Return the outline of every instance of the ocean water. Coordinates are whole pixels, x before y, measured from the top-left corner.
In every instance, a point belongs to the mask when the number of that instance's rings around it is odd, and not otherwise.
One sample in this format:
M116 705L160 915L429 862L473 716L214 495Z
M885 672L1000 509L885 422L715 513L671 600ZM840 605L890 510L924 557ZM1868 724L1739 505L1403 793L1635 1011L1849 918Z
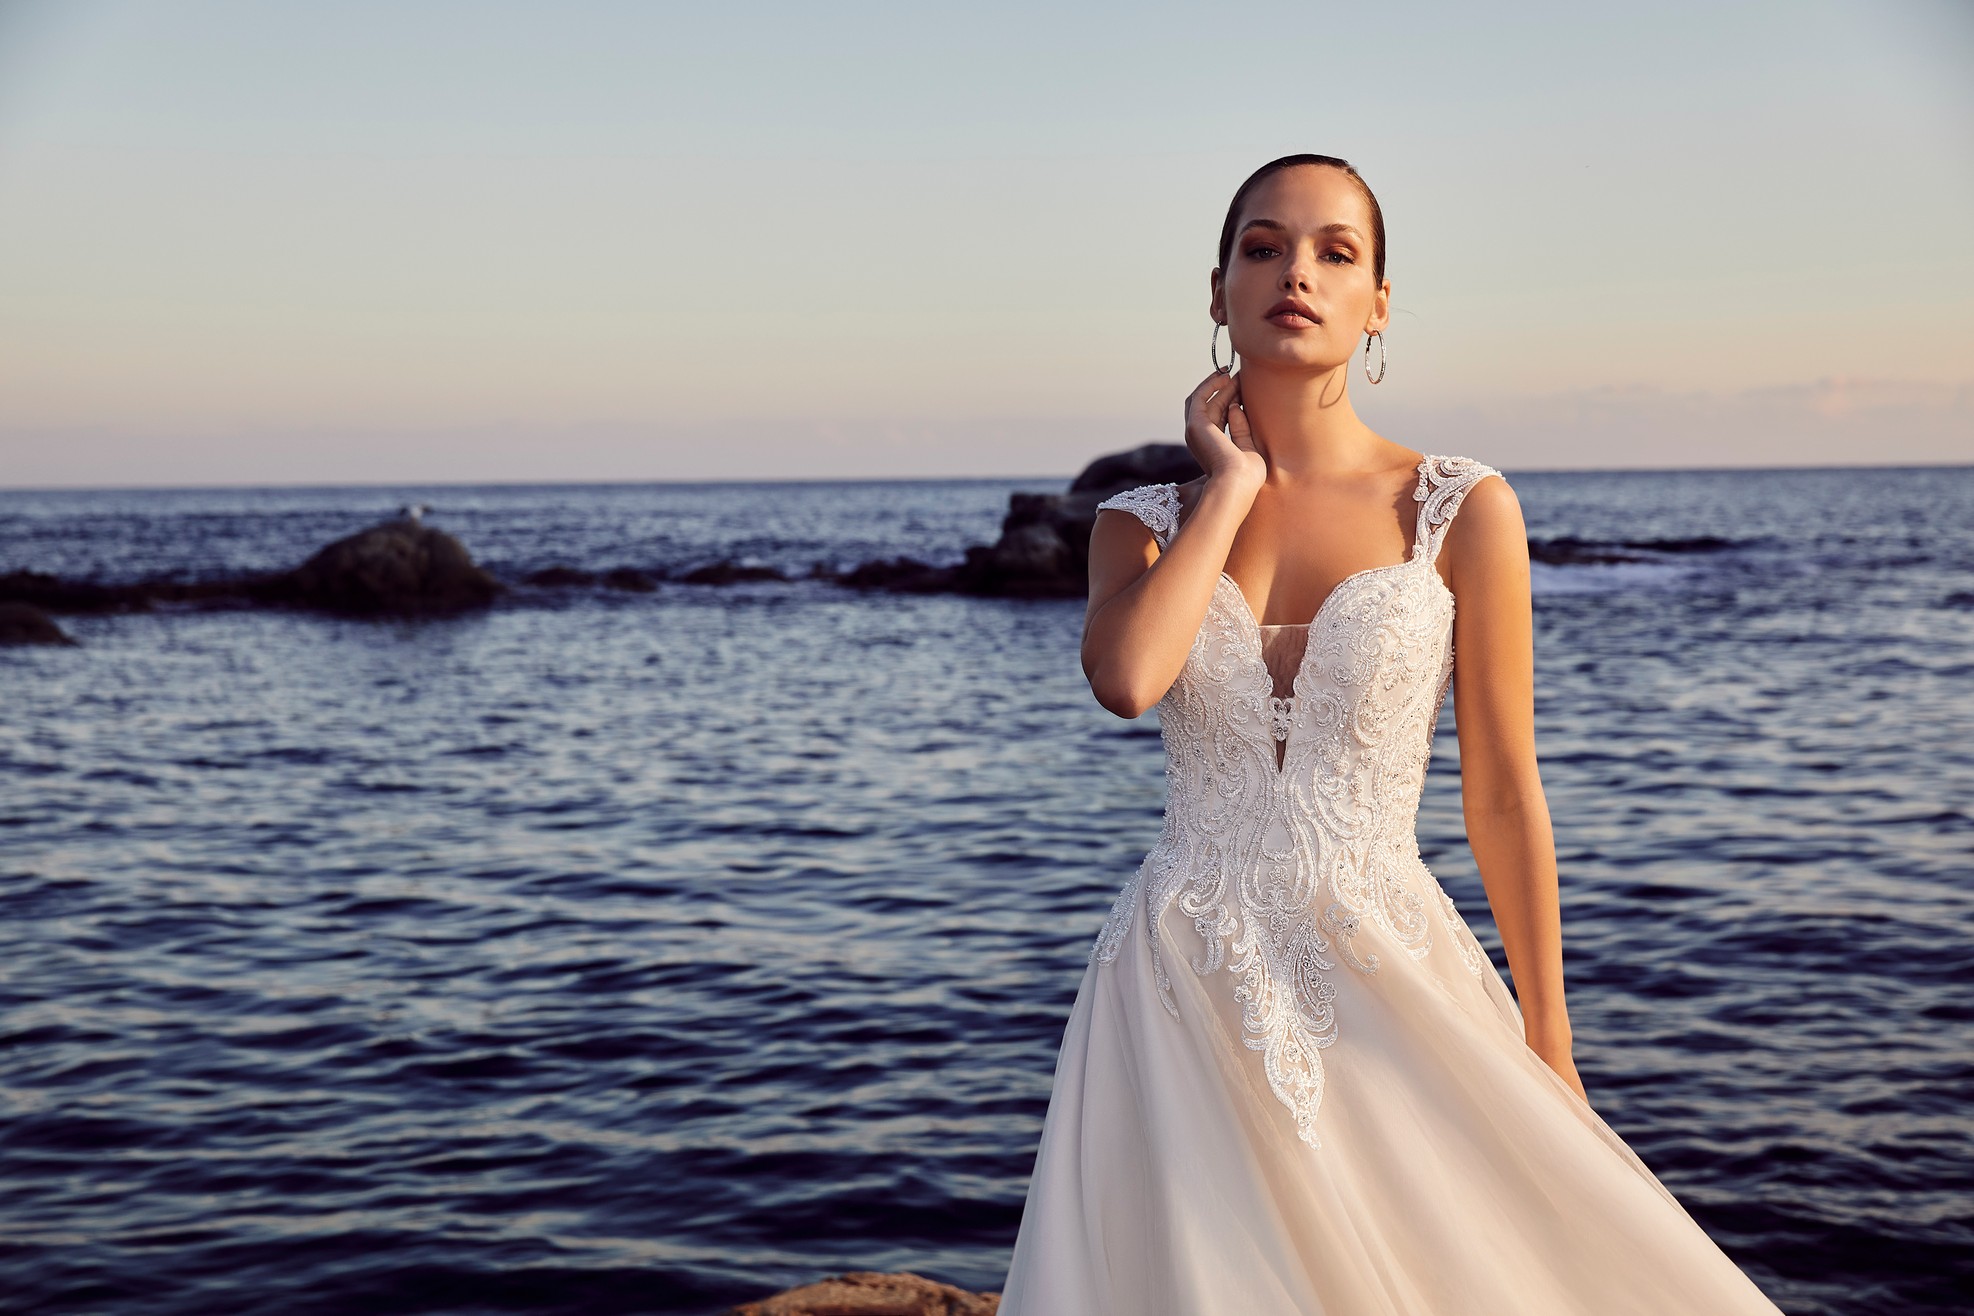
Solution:
M998 1288L1012 1246L1062 1032L1091 937L1156 833L1164 786L1155 714L1125 722L1095 705L1077 667L1080 604L867 594L800 582L519 592L484 615L374 624L253 610L63 617L81 648L0 653L0 1308L125 1313L707 1312L841 1269L910 1269L974 1289ZM1538 743L1558 841L1576 1058L1593 1103L1791 1316L1966 1312L1974 1301L1974 468L1510 475L1537 541L1724 540L1623 564L1536 567ZM0 493L0 567L118 580L283 566L414 498L504 576L555 565L675 571L727 556L801 570L905 552L942 560L993 533L1014 481ZM1446 713L1419 826L1425 857L1503 965L1460 822L1455 707Z

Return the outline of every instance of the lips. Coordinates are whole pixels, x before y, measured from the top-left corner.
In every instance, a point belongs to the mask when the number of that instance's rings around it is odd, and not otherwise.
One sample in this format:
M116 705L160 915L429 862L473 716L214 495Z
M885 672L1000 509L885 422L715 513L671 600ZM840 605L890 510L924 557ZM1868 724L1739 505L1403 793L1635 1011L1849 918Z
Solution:
M1283 327L1298 327L1320 325L1321 320L1308 305L1295 298L1285 298L1274 305L1266 312L1264 318Z

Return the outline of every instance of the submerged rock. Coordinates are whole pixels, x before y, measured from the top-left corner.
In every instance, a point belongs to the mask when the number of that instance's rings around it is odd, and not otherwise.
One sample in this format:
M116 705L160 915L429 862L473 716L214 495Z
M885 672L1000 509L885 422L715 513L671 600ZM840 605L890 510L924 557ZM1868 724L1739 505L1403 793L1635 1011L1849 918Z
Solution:
M942 567L906 556L868 561L847 571L837 572L819 569L812 574L851 588L884 590L909 593L934 593L951 592L957 588L957 568Z
M1604 541L1565 535L1530 541L1530 560L1553 565L1601 565L1660 561L1668 554L1719 552L1734 546L1734 541L1715 535Z
M654 592L657 588L657 582L645 572L633 568L619 567L607 571L602 578L603 585L608 588L625 591L643 593Z
M726 1316L994 1316L1000 1307L1000 1293L973 1293L910 1273L849 1272L731 1308Z
M258 601L296 605L351 616L405 616L449 614L487 606L507 587L475 563L460 542L452 536L412 519L399 519L377 525L327 545L294 570L248 582L248 593Z
M716 562L688 570L677 578L685 583L721 585L745 582L786 580L784 574L772 566L743 564L729 559L722 559Z
M32 604L16 602L0 602L0 646L15 645L53 645L74 646L77 642L59 627L49 615Z
M101 613L144 610L151 605L150 595L144 586L98 584L94 582L65 580L47 573L23 570L0 574L0 603L24 604L37 609L65 613Z

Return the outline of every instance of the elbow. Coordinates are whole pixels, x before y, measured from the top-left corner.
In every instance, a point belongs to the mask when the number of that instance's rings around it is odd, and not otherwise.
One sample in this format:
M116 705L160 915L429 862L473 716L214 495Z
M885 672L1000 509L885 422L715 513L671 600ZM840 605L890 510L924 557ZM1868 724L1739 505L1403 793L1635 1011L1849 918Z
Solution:
M1117 675L1098 670L1086 673L1093 694L1100 705L1113 714L1126 719L1136 719L1158 702L1161 693L1145 690L1143 682L1135 682Z

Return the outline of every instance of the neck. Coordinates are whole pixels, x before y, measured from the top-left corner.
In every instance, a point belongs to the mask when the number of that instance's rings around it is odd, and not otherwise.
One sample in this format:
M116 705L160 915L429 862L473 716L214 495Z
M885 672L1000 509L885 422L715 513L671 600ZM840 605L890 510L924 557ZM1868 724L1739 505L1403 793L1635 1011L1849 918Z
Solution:
M1292 482L1303 478L1360 472L1377 464L1381 451L1391 445L1358 419L1347 392L1348 361L1323 371L1290 370L1243 362L1239 373L1240 399L1248 420L1255 445L1267 464L1269 482Z

